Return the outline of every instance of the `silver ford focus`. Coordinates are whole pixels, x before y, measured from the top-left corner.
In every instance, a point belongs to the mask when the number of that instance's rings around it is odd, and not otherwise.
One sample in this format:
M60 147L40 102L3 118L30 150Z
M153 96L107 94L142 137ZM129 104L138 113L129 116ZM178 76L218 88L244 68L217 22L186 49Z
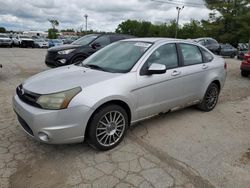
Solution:
M41 142L56 144L82 142L85 138L91 146L101 150L112 149L122 141L128 127L134 123L158 114L177 108L192 105L196 105L201 111L210 111L216 106L220 92L226 79L226 65L225 61L198 44L182 40L158 38L139 38L125 40L114 43L102 49L79 64L55 69L40 73L30 78L17 87L16 94L13 98L13 108L23 129L28 135Z

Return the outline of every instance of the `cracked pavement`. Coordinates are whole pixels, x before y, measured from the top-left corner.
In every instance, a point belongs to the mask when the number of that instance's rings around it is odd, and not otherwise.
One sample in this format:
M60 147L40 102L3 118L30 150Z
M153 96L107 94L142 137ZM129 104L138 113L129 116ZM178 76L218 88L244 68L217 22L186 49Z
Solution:
M21 129L11 106L11 102L16 86L30 76L47 69L44 63L46 50L40 49L0 48L0 63L4 65L0 72L0 188L15 187L21 188L70 187L78 188L89 187L157 187L178 187L182 188L205 187L248 187L250 182L250 161L248 153L250 146L250 130L249 126L250 104L250 98L246 98L250 93L250 79L244 79L239 76L239 61L229 60L229 77L217 108L211 113L202 113L192 108L185 109L162 115L140 123L129 129L123 142L115 149L105 152L96 151L84 143L68 145L46 145L28 138Z

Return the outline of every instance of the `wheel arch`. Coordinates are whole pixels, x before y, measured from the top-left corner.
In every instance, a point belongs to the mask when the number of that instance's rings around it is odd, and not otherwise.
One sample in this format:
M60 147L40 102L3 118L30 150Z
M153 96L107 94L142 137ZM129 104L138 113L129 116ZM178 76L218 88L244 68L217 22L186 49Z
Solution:
M115 104L123 108L126 112L128 116L128 121L130 126L131 118L132 118L131 109L129 105L125 102L122 100L118 99L114 99L114 100L107 101L98 106L91 115L87 123L87 126L85 132L85 137L86 139L88 135L87 135L90 123L93 118L94 114L98 112L101 109L106 106L113 104Z

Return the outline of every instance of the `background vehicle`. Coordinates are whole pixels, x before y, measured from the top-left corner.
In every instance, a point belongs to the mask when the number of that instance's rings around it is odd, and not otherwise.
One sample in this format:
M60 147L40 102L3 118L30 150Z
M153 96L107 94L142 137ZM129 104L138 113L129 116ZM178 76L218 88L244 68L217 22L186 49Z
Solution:
M55 67L67 65L77 63L82 61L88 57L92 54L104 47L116 41L129 38L130 38L134 37L129 35L113 34L90 34L92 35L87 35L77 40L70 44L57 47L55 47L48 49L48 50L45 62L47 66L51 67Z
M19 35L17 36L12 38L13 42L15 46L24 47L33 47L31 48L35 47L34 41L31 37L23 35Z
M140 38L120 41L107 46L91 56L81 63L47 71L31 77L17 88L13 101L13 106L24 129L31 137L45 143L63 143L82 142L85 137L90 145L101 150L112 149L120 143L125 135L127 128L131 124L163 112L180 107L197 104L199 109L206 112L213 110L217 103L220 91L223 87L226 77L226 64L223 58L216 56L205 48L195 43L191 43L184 40L149 38Z
M241 73L242 77L248 77L250 74L250 52L249 52L244 55L244 59L242 63L241 64Z
M0 46L5 46L12 47L12 40L5 34L1 34L0 32Z
M220 49L221 49L220 45L215 39L211 38L198 38L193 40L198 43L203 46L204 46L212 52L216 54L220 54Z
M60 39L52 39L48 41L48 44L49 48L63 45L63 41Z
M232 58L234 58L237 54L237 49L232 46L233 45L227 44L220 44L221 48L220 53L221 56L228 56Z
M237 58L243 60L241 59L245 59L244 58L245 53L247 53L249 48L248 45L248 43L239 43L237 49L238 47L238 53Z
M42 48L48 48L49 45L47 40L46 42L45 39L41 38L37 39L34 39L35 43L35 47Z

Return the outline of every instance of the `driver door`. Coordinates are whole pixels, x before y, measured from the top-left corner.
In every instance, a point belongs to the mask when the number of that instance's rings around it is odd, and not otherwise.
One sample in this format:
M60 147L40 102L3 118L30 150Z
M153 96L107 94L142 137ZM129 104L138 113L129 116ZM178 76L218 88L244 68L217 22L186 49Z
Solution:
M173 43L169 44L165 44L159 47L152 53L143 66L137 78L137 88L134 92L136 93L138 99L137 108L136 110L138 119L142 119L147 117L158 113L167 111L172 108L182 103L183 97L183 83L181 71L179 65L178 55L177 51L176 44ZM167 69L166 73L162 74L157 74L149 75L145 72L152 63L164 64Z

